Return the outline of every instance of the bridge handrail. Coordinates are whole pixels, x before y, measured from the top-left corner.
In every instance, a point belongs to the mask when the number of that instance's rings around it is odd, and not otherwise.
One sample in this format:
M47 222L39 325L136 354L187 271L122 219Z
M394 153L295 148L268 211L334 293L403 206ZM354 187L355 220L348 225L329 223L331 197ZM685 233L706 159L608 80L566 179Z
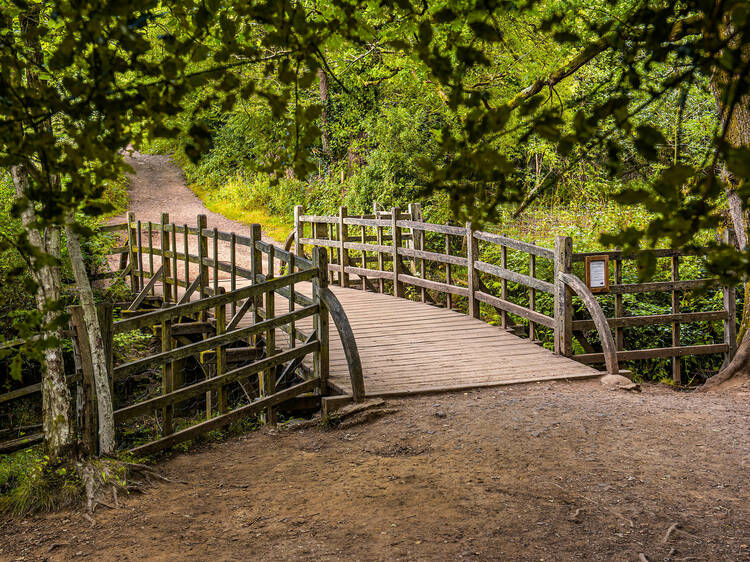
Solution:
M571 273L559 272L558 275L559 280L566 285L581 298L592 318L597 330L603 351L606 367L608 374L619 374L619 369L616 346L606 317L601 307L593 294L586 284L579 278Z

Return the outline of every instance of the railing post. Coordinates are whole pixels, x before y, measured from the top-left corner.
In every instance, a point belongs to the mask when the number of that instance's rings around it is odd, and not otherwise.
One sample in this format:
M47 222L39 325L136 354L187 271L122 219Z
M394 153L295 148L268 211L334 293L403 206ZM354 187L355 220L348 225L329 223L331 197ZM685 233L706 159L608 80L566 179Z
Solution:
M200 298L206 298L208 295L208 266L204 263L208 253L208 243L207 238L205 235L205 230L207 226L207 216L202 214L197 216L198 240L198 246L199 276L200 280L199 285L199 294Z
M169 213L162 213L160 223L160 249L162 265L162 270L163 298L164 302L170 302L172 295L171 281L170 280L171 265L170 258L166 255L170 250L170 236L166 228L169 223Z
M416 250L424 251L425 247L425 234L423 230L416 229L412 229L413 248ZM411 216L411 220L415 222L422 222L422 216L421 205L418 203L411 203L409 206L409 211ZM416 259L414 264L415 274L424 280L426 277L426 273L425 260L420 258ZM427 294L426 290L423 286L420 290L421 301L425 303Z
M556 354L567 356L572 356L572 294L570 289L560 278L560 273L572 273L572 237L556 236L555 242L554 283L555 290L554 295L554 319L555 323L554 336L554 349Z
M269 396L275 393L276 377L276 368L272 367L260 374L260 392L261 396ZM265 320L272 320L275 316L275 293L272 289L265 293ZM276 353L275 328L270 328L265 332L266 344L266 358L272 357ZM270 245L267 257L267 269L266 280L268 281L274 278L274 246ZM276 411L272 406L265 410L264 422L271 425L276 425Z
M393 281L394 285L394 296L399 297L404 297L404 288L403 283L400 282L399 277L401 273L401 262L398 250L401 246L401 233L400 228L397 223L400 218L400 208L396 207L392 207L391 211L392 247L392 253L393 271L394 277Z
M314 365L315 375L320 378L320 395L325 397L328 393L329 359L329 311L320 294L327 286L328 257L325 248L314 248L313 257L313 264L318 270L318 276L312 280L313 290L313 301L320 307L315 320L315 328L320 346L319 351L314 354Z
M262 253L257 247L256 243L261 239L261 228L260 224L250 224L251 232L250 231L251 248L251 262L250 266L251 276L251 284L257 284L261 281L259 277L262 273ZM254 299L252 307L253 323L257 323L261 320L259 310L262 300L262 296L256 297L249 297ZM256 341L261 335L255 337Z
M136 221L134 212L127 212L128 234L128 242L131 267L130 274L131 289L134 294L137 294L140 290L138 272L137 244Z
M348 238L348 225L344 224L344 220L347 216L348 208L343 206L339 208L338 226L339 242L339 285L342 287L348 287L349 283L349 274L345 272L345 268L350 265L348 250L344 247Z
M476 299L475 294L479 289L479 280L478 273L473 265L478 258L478 245L471 223L467 221L466 228L467 268L467 274L468 300L469 304L468 308L470 316L474 318L480 318L480 302Z
M226 370L226 358L224 346L218 345L215 351L215 365L214 376L218 377L224 374ZM226 305L222 304L215 308L216 332L217 336L225 333L226 329ZM219 414L225 414L228 410L228 405L226 389L222 384L217 391L217 402ZM220 286L216 294L225 294L225 288Z
M166 362L162 364L162 379L161 384L162 390L162 394L168 394L174 390L174 362ZM172 339L171 320L166 320L161 323L161 348L162 352L169 352L172 348ZM173 432L173 406L169 405L162 408L162 433L165 437Z
M300 220L300 217L303 213L303 205L296 205L294 208L294 225L295 229L294 248L294 253L300 256L304 256L303 251L303 246L300 242L300 239L304 237L304 228L303 224Z
M724 343L728 345L728 350L725 356L725 367L732 360L735 354L737 345L736 322L736 288L733 286L725 286L723 289L723 308L727 313L727 317L724 321ZM728 229L723 234L723 240L724 244L736 246L734 230Z
M672 377L675 384L680 385L682 382L680 356L674 356L671 358L672 364ZM671 325L672 347L680 347L681 337L681 324L674 321ZM672 281L679 281L680 277L679 267L680 257L676 255L671 257L671 277ZM671 308L672 314L676 314L680 312L680 305L679 292L673 288L671 292Z

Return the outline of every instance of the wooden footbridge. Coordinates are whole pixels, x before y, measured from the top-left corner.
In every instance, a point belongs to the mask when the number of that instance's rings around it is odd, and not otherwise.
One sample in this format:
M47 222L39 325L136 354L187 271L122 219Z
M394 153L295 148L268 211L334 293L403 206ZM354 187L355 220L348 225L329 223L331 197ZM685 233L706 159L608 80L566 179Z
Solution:
M249 235L217 231L201 215L194 226L173 224L165 213L159 223L140 221L130 213L127 223L105 227L117 239L111 270L96 274L95 279L128 284L133 296L114 322L103 312L103 328L108 342L134 330L151 329L161 338L161 351L122 364L113 359L112 384L123 384L147 372L161 373L159 391L114 403L116 423L153 415L161 435L146 442L123 445L138 454L152 453L254 414L272 422L280 408L304 405L328 408L345 401L374 396L405 395L602 375L590 365L603 365L609 373L618 373L620 360L672 358L674 379L680 381L680 356L713 353L733 355L735 331L734 291L707 279L680 279L680 260L688 254L670 250L651 250L655 258L671 260L672 279L647 283L622 283L622 262L634 258L615 251L592 254L573 253L571 238L558 237L553 250L464 226L425 223L416 204L403 214L399 208L350 217L343 207L337 216L306 215L299 206L295 212L295 228L283 249L261 240L260 225L252 225ZM580 264L593 255L606 255L616 265L608 296L595 296L581 279ZM623 330L629 326L668 324L672 333L672 346L646 349L627 349ZM669 292L673 308L669 314L627 316L623 294ZM680 325L691 322L723 322L723 341L697 346L680 346ZM723 292L723 310L682 312L679 297L683 291L707 288ZM88 353L78 337L79 383L88 399L79 402L79 418L92 418L94 411ZM29 387L0 397L0 403L39 390ZM204 420L195 424L195 409L203 411Z

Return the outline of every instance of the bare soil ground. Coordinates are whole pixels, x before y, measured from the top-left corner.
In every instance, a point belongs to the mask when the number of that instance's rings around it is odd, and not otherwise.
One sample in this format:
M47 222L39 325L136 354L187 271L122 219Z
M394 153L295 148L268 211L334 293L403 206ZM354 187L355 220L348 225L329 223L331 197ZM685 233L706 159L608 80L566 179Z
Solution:
M64 560L79 558L116 560L237 559L280 560L298 559L411 560L750 560L750 429L747 387L734 393L687 394L648 384L640 394L606 389L595 381L545 383L389 401L396 412L361 425L288 431L270 428L220 443L204 444L160 462L157 468L172 479L187 483L156 483L143 494L122 498L120 509L98 508L93 526L79 510L0 522L0 560ZM141 219L157 220L160 211L169 211L173 221L193 224L198 213L209 214L209 226L245 233L246 227L209 212L185 186L181 173L164 156L134 155L131 161L137 172L131 192L132 208Z
M157 483L144 494L126 498L119 509L98 508L94 527L77 511L0 523L0 559L138 559L287 560L291 559L422 560L470 559L485 560L640 560L722 560L750 560L750 437L747 408L749 394L686 394L648 384L640 394L608 390L595 381L547 383L389 401L397 412L360 426L290 431L268 429L178 454L158 466L168 476L188 483Z

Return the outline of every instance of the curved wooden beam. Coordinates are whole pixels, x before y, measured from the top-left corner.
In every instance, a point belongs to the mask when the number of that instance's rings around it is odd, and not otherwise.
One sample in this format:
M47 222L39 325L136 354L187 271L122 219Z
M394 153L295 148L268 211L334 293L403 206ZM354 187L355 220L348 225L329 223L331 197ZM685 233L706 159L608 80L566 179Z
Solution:
M356 342L352 329L347 316L341 304L335 295L328 287L320 289L320 297L328 310L338 331L344 350L348 365L352 389L352 393L354 401L363 401L365 394L365 390L363 373L361 361Z
M285 252L290 252L294 243L296 234L296 229L292 229L285 241L284 248Z
M608 374L619 374L619 368L615 343L607 320L598 302L586 284L576 276L568 273L561 272L559 275L559 280L570 287L583 301L592 317L600 338Z

